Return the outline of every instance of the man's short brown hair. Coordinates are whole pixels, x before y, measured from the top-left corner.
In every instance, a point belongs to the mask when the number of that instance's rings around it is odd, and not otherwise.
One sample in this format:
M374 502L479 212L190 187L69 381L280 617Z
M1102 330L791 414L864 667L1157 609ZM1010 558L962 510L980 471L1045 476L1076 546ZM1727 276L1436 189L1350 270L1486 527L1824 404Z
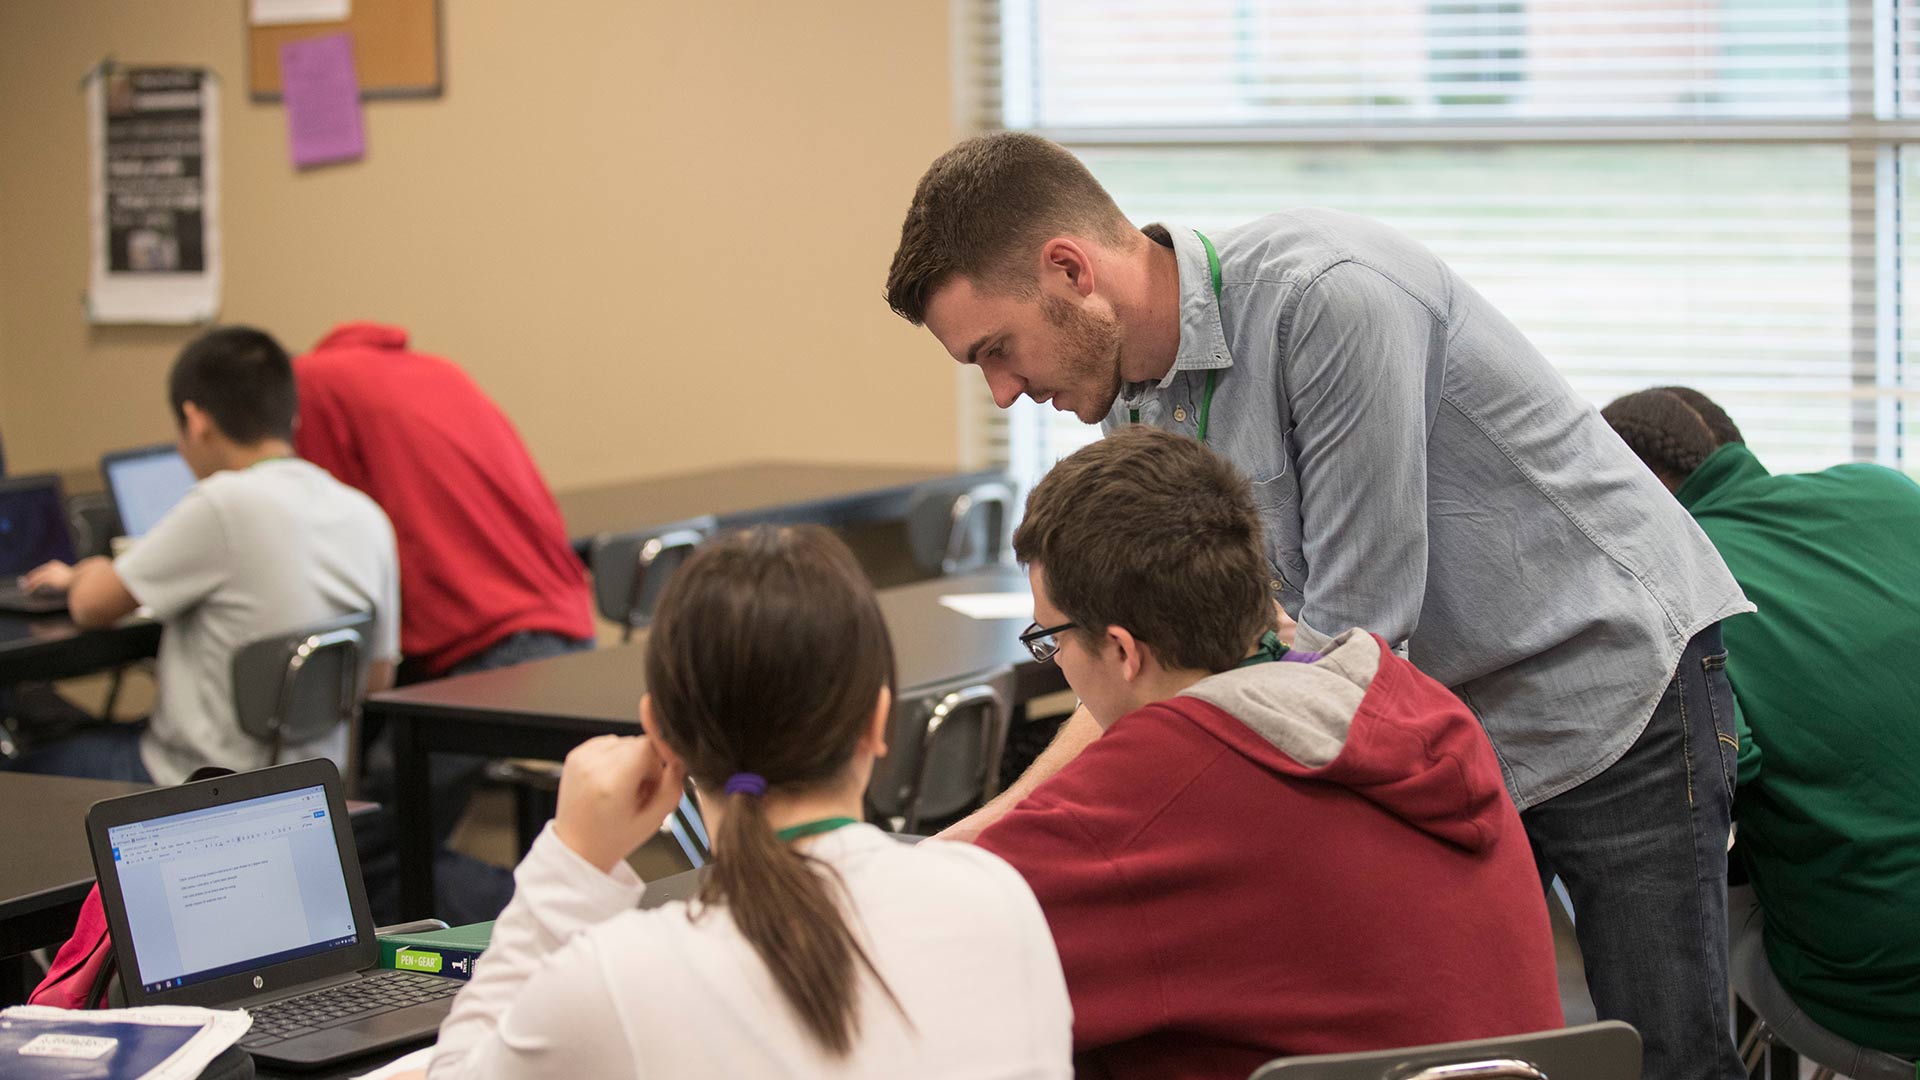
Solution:
M1057 235L1086 235L1113 244L1123 243L1132 227L1108 193L1072 153L1045 139L1021 132L1000 132L965 140L937 158L921 178L906 217L888 277L887 300L893 310L917 326L923 323L931 295L957 276L1017 295L1030 295L1035 274L1022 260Z
M1226 460L1193 439L1156 428L1136 426L1115 433L1063 459L1035 486L1012 542L1018 561L1042 566L1047 597L1090 641L1102 641L1106 626L1121 626L1152 648L1165 668L1220 672L1236 666L1275 623L1259 519L1247 483Z

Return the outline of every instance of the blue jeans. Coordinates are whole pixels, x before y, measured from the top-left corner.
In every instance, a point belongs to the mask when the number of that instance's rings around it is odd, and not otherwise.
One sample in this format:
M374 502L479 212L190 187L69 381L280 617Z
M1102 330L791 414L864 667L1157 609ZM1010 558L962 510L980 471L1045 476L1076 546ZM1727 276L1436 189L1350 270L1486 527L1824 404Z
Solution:
M1 767L23 772L152 784L152 778L140 757L140 736L146 725L142 724L115 724L88 730L29 752L13 763Z
M1678 670L1641 735L1621 759L1595 778L1522 814L1544 882L1557 873L1569 889L1591 997L1601 1018L1627 1020L1641 1033L1646 1080L1745 1080L1731 1033L1727 942L1726 859L1738 745L1720 630L1717 625L1697 634L1682 654Z

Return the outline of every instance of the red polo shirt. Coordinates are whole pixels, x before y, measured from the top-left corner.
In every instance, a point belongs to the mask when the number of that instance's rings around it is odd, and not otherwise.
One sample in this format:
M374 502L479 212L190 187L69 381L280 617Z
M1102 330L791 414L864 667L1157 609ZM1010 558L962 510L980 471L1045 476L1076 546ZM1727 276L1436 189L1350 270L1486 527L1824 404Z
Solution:
M573 551L555 500L509 419L463 371L447 359L408 351L406 330L366 322L337 326L308 354L293 360L300 402L295 452L376 500L392 521L399 546L403 653L437 675L519 631L544 631L585 639L594 633L586 571Z

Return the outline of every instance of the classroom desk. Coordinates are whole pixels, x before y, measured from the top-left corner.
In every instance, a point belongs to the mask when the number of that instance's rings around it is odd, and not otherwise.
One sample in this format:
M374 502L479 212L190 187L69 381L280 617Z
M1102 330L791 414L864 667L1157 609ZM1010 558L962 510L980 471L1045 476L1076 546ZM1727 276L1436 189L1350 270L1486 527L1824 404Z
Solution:
M761 523L792 524L811 523L837 527L880 521L903 520L913 491L926 482L962 475L988 481L1005 476L995 469L963 474L922 467L757 462L719 467L681 474L568 490L555 495L571 538L582 554L593 539L713 515L723 530Z
M428 754L443 752L558 760L581 741L600 734L638 732L637 703L644 690L642 634L633 645L565 655L513 667L424 683L372 696L363 711L370 722L383 722L394 738L396 777L425 777ZM1017 672L1015 704L1066 688L1057 666L1037 664L1017 638L1030 619L974 620L938 604L941 594L1026 590L1025 573L1011 566L951 578L935 579L880 592L880 604L895 647L898 683L903 696L920 687L1012 664ZM403 918L421 917L431 912L432 856L427 787L420 783L402 783L396 793Z
M0 832L7 836L4 857L0 857L0 957L10 957L37 948L59 945L72 934L79 909L96 878L84 826L87 814L94 802L146 789L141 784L0 772Z
M47 681L81 676L157 655L161 633L160 624L146 619L134 619L104 630L81 630L65 614L34 616L0 613L0 687L23 681Z

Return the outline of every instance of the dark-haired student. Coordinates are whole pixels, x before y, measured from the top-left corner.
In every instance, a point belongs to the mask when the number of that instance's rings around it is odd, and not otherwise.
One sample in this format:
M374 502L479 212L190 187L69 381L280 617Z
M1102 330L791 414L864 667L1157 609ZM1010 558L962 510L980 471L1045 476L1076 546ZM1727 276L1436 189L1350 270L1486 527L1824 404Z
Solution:
M241 731L234 713L231 667L235 652L253 641L353 611L372 611L370 689L389 686L398 656L399 609L395 539L387 518L370 499L291 454L296 394L289 356L270 335L234 325L210 331L183 348L171 371L168 390L181 454L200 481L161 521L118 558L93 557L72 565L51 562L27 575L28 588L66 589L73 621L84 627L107 626L145 606L164 627L157 663L157 702L147 725L112 725L36 750L16 766L27 771L173 784L205 764L243 770L267 765L270 747ZM318 755L345 761L345 725L321 737L282 749L283 761Z
M1845 464L1810 474L1772 474L1748 447L1737 425L1715 402L1689 387L1659 387L1624 396L1607 405L1602 415L1699 523L1758 610L1726 620L1727 668L1740 714L1736 850L1752 884L1731 902L1735 983L1776 1025L1798 1010L1832 1033L1868 1049L1909 1058L1920 1056L1920 662L1914 655L1920 631L1920 484L1898 471L1867 463ZM1792 1006L1765 999L1783 989Z
M1339 633L1318 653L1281 645L1262 570L1262 531L1248 485L1225 459L1188 437L1143 426L1117 432L1061 461L1034 489L1013 543L1033 586L1035 656L1055 660L1104 733L977 839L1024 874L1046 912L1068 981L1081 1076L1243 1078L1272 1057L1367 1050L1552 1029L1562 1025L1551 933L1530 845L1485 732L1453 694L1360 629Z
M450 1078L683 1076L1062 1077L1069 1075L1069 1003L1048 927L1029 888L1005 862L970 845L932 841L909 847L859 820L866 783L884 742L894 679L892 649L870 586L845 546L822 528L766 528L716 539L677 572L660 601L646 645L642 736L591 739L567 756L556 817L517 870L515 896L495 927L489 952L442 1028L429 1076ZM709 874L696 900L635 911L644 888L624 860L659 829L690 774L716 845Z

